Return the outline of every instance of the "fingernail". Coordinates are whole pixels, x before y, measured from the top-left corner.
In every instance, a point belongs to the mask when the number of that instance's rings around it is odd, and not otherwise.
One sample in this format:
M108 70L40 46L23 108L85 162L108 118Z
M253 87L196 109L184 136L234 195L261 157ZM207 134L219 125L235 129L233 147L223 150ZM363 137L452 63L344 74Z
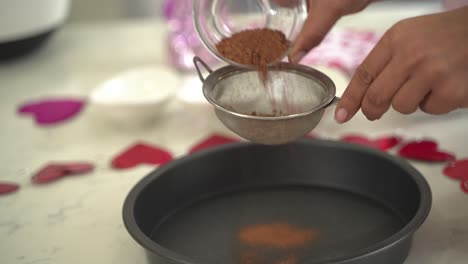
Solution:
M340 124L344 123L347 119L348 117L348 113L346 109L342 108L341 108L336 112L335 117L336 122Z
M296 55L294 55L291 62L295 64L299 63L305 56L307 53L303 51L298 52Z

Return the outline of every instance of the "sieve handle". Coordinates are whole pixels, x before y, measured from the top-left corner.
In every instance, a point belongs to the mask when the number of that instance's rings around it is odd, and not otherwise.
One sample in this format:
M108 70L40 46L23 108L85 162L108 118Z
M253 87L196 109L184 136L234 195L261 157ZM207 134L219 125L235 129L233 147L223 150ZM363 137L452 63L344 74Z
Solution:
M338 104L338 102L342 99L340 97L336 97L336 95L332 101L331 101L329 105L334 105Z
M341 99L341 97L339 97L335 96L330 103L328 103L325 107L325 108L338 104L338 103Z
M195 66L199 77L203 84L205 82L205 78L203 76L199 67L199 63L203 64L202 65L205 69L207 71L211 74L213 71L204 61L199 58L200 57L195 56L193 60Z

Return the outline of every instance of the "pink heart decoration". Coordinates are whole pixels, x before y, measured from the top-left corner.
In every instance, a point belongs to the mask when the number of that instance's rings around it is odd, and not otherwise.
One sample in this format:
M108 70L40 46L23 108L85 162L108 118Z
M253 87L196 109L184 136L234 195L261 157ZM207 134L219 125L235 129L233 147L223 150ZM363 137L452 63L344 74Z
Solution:
M51 183L56 181L67 176L76 175L80 175L94 171L94 165L90 163L82 162L69 162L67 163L51 163L45 166L38 171L31 179L33 183L38 185Z
M0 182L0 196L10 194L15 192L19 190L20 186L18 184L5 182Z
M82 109L85 103L85 101L81 99L70 99L48 99L32 102L28 102L22 105L18 109L18 113L22 115L31 115L34 117L36 124L42 126L46 126L51 125L65 121L77 115Z
M169 162L173 160L172 154L165 150L161 148L153 146L143 143L136 143L130 147L119 154L113 159L111 164L114 169L126 169L130 168L135 167L142 164L157 165L162 165Z
M198 151L212 147L228 144L235 143L239 141L239 140L232 138L216 134L214 134L204 139L200 142L191 147L189 151L190 154L194 153Z
M443 173L447 176L453 179L468 180L468 159L465 159L461 160L453 161L444 168Z
M400 137L392 136L382 137L375 139L370 139L364 136L360 135L347 135L343 137L340 140L351 143L364 145L385 151L390 149L394 147L399 144L402 140Z
M402 157L415 160L437 162L453 161L456 157L452 154L444 151L438 150L438 145L436 142L429 140L424 140L422 141L413 141L406 144L400 148L398 154Z

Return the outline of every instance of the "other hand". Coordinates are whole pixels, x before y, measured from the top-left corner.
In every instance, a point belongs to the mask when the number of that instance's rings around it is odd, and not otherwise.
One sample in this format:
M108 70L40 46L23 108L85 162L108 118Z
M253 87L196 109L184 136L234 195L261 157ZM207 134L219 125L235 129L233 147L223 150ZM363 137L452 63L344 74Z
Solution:
M337 106L335 113L335 119L340 123L350 120L360 108L368 120L378 120L391 106L396 110L404 114L414 113L419 108L426 113L435 114L444 114L459 108L468 107L468 6L452 11L417 17L404 20L398 23L388 30L356 71Z

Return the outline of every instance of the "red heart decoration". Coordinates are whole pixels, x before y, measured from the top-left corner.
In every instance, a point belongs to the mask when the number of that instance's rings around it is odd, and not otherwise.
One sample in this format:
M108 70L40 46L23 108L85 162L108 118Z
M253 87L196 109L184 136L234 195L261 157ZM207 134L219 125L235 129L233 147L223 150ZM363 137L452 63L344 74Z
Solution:
M412 141L401 147L398 153L401 156L405 158L424 161L442 162L447 161L451 161L455 159L455 157L453 154L443 151L438 150L438 145L436 142L429 140L425 140L421 141Z
M143 143L136 143L116 156L112 161L112 167L115 169L126 169L134 167L143 164L158 165L162 165L169 162L173 160L171 153L161 148L153 146Z
M239 141L239 140L232 138L216 134L214 134L204 139L199 143L190 148L189 153L191 154L201 150L216 146L227 144L235 143Z
M75 162L73 163L61 164L62 168L70 174L68 175L77 174L78 174L90 172L94 170L94 165L89 163L79 162Z
M468 193L468 180L462 180L461 183L461 189L466 193Z
M67 176L84 174L90 172L94 170L94 165L89 163L81 162L72 162L68 163L51 163L45 166L38 171L31 179L34 184L45 184L53 182L58 180Z
M14 183L0 182L0 196L3 195L5 195L13 193L19 190L20 186L19 185Z
M51 125L57 123L65 121L73 117L79 113L83 107L85 103L85 101L81 99L72 99L67 98L63 99L48 99L37 101L32 102L28 102L22 105L18 109L18 113L25 115L33 115L37 124L43 126Z
M59 166L55 165L46 165L46 166L40 169L31 179L33 183L38 184L45 184L50 183L66 176L66 172L62 170L63 169Z
M468 159L462 159L464 160L459 160L452 162L444 168L443 173L447 176L454 179L468 180Z
M375 139L370 139L364 136L358 135L347 135L343 137L340 140L351 143L364 145L385 151L390 149L394 147L399 144L402 140L400 137L392 136L382 137Z

